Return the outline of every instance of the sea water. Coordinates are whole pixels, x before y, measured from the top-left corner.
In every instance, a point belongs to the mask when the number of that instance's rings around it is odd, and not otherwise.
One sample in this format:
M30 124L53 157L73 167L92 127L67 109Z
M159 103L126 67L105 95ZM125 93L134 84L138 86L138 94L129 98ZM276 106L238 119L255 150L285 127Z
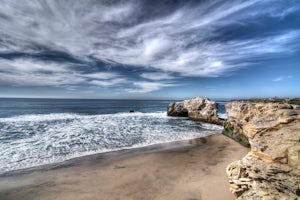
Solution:
M166 106L173 101L143 100L84 100L62 99L0 99L0 173L46 164L60 162L72 158L91 154L145 146L155 144L189 139L211 135L221 131L222 127L210 124L188 120L187 118L172 117L168 117L166 113ZM220 116L224 116L224 102L219 103ZM128 112L131 110L135 112Z

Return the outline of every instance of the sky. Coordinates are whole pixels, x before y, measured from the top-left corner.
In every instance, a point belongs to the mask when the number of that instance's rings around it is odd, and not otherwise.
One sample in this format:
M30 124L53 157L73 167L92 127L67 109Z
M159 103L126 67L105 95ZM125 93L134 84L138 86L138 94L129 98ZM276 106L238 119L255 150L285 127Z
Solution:
M0 0L0 97L67 98L135 99L180 99L201 96L218 99L265 97L300 97L300 0L294 0L183 0L13 0Z

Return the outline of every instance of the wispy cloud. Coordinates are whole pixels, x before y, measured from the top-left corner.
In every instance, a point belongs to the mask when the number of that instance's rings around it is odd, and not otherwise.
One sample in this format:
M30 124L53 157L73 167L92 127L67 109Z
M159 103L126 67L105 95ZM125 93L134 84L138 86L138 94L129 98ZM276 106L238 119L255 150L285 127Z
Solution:
M119 74L115 72L107 72L85 73L84 74L77 70L78 64L70 63L62 63L52 62L32 59L28 59L21 58L23 59L8 60L10 59L0 59L0 84L4 85L27 86L67 86L67 90L74 90L74 87L68 85L84 84L88 84L101 86L106 87L116 85L128 81Z
M62 1L56 0L23 0L0 0L0 56L19 52L33 56L43 53L52 52L63 52L83 62L88 63L86 67L79 70L72 67L71 63L58 63L33 59L0 59L1 74L0 79L0 84L39 85L90 84L106 87L121 84L129 84L129 89L133 86L137 88L127 90L148 92L156 90L162 87L170 87L174 85L169 81L177 76L210 77L222 76L248 65L268 59L290 55L299 50L300 34L300 28L273 31L269 30L254 36L248 35L244 37L224 37L224 30L234 27L242 27L246 25L259 24L259 19L263 17L281 19L300 10L300 3L296 1L275 0L227 1L220 0L210 1L201 1L194 3L184 1L170 5L157 2L152 2L133 0L124 1L66 0ZM95 70L94 65L98 60L114 66L124 66L145 69L155 72L137 72L139 77L159 82L140 82L132 85L133 81L128 74L105 72Z
M278 77L271 80L274 82L278 82L284 80L284 78L282 77Z
M13 60L5 59L0 59L0 84L5 85L28 86L55 86L71 84L79 84L85 81L77 72L72 70L72 68L75 64L68 63L60 64L53 62L29 59L17 59Z
M291 79L293 77L289 75L290 76L280 76L273 79L271 80L274 82L278 82L283 81L289 79Z
M90 85L91 84L99 86L113 86L126 83L128 82L128 80L124 78L115 78L117 79L105 80L94 80L90 81Z
M146 73L142 73L140 76L143 78L153 80L164 80L175 79L175 77L169 74L162 72L144 72Z
M97 73L82 74L81 76L88 78L95 79L112 79L120 77L120 74L113 72L95 72Z
M146 93L158 90L165 87L172 87L177 85L178 84L167 83L155 82L150 82L144 81L140 82L133 82L134 88L128 89L126 89L127 92L132 93Z

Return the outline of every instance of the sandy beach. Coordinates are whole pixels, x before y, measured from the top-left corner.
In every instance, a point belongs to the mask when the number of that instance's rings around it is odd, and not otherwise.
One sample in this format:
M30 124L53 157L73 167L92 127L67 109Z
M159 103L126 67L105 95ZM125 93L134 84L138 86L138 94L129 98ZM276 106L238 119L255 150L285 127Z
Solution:
M15 172L0 176L0 200L86 200L103 199L107 200L140 199L150 200L154 199L203 200L229 200L235 198L229 191L229 186L227 177L225 171L226 166L232 161L241 159L247 153L248 149L240 145L234 141L220 134L193 140L154 145L146 147L92 155L69 160L62 163L43 166Z

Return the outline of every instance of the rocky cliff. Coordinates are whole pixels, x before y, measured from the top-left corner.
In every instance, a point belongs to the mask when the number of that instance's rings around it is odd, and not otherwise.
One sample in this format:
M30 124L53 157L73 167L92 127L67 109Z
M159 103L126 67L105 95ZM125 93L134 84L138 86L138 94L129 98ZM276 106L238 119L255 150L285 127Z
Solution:
M284 101L280 102L233 101L226 105L227 116L227 120L224 126L224 133L245 145L250 145L252 150L241 160L231 163L226 169L229 179L231 191L240 199L300 199L300 105L290 104Z
M219 119L218 116L218 108L217 103L207 98L198 97L194 97L194 98L180 102L175 102L168 105L167 112L168 116L174 116L189 117L190 119L197 120L209 123L219 124L219 125L223 124L223 120Z

